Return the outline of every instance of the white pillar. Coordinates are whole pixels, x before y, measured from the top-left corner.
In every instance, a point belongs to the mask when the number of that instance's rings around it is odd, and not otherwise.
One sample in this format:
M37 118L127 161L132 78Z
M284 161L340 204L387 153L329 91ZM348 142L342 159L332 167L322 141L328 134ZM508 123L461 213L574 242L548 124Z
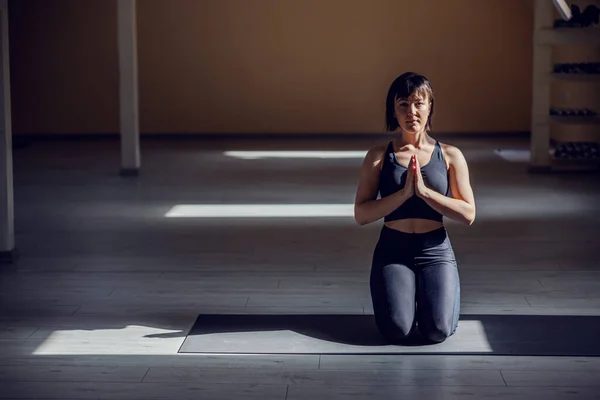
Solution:
M118 0L117 4L118 26L119 81L120 123L121 151L121 175L130 176L135 176L139 175L140 161L139 126L138 91L136 15L136 0Z
M552 71L552 47L547 43L539 43L538 36L544 29L551 27L554 19L553 14L554 8L551 0L534 0L534 14L532 88L531 129L530 147L531 153L528 169L530 172L547 171L551 168L550 149L550 121L549 112L551 101L551 85L550 78Z
M16 257L14 233L14 210L13 187L12 134L11 116L10 77L9 64L8 9L7 0L0 0L0 31L1 39L0 64L1 76L0 80L1 84L0 97L0 120L2 123L0 126L0 187L1 191L0 196L0 262L12 262Z

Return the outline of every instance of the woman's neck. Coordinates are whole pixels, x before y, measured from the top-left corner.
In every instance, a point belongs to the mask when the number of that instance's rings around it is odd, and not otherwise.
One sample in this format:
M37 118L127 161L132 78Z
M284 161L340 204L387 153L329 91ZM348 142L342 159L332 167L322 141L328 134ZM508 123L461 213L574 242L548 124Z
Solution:
M402 146L410 145L416 148L420 148L424 145L428 143L429 139L427 132L423 131L415 133L408 133L402 130L401 135L401 142Z

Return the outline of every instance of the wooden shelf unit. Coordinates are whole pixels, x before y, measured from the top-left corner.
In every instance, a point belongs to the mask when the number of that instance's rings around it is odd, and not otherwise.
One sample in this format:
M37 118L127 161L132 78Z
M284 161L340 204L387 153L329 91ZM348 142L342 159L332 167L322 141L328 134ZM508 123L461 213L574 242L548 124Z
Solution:
M562 82L585 83L600 83L600 74L582 74L584 73L579 74L569 73L571 74L563 73L551 73L550 76L550 82Z
M554 11L554 6L552 0L534 0L533 70L532 75L532 107L531 114L530 171L534 172L545 171L579 171L600 170L600 160L570 160L553 158L551 152L551 143L556 142L600 142L600 116L583 117L575 116L558 116L550 115L552 88L552 84L567 82L575 84L585 84L600 87L600 74L589 74L555 73L552 61L553 47L571 45L600 47L600 27L578 28L552 28L557 17ZM552 127L558 125L568 125L574 127L580 126L585 127L585 132L563 133L553 132Z

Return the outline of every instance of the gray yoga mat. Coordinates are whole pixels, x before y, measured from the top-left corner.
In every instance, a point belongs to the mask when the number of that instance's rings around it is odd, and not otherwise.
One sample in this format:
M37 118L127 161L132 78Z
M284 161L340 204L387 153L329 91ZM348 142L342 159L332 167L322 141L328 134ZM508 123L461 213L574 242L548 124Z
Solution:
M201 314L197 319L180 349L180 353L280 354L460 354L468 355L477 354L548 356L600 356L600 316L467 315L461 316L457 332L443 343L435 344L390 345L384 342L378 332L372 315L303 315Z

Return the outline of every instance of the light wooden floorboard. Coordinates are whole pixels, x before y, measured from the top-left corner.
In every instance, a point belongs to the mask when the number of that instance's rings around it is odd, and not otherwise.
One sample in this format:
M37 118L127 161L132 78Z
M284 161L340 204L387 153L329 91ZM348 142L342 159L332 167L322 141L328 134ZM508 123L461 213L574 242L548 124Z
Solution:
M598 391L594 388L530 388L467 386L440 386L436 387L410 386L388 386L384 387L368 386L347 386L325 387L290 386L286 400L319 399L337 400L346 399L376 400L397 398L416 399L453 400L462 400L466 398L477 399L498 399L527 400L538 398L553 400L573 399L582 400L594 400L598 398Z
M0 366L0 382L142 382L149 369L144 367L125 367L121 366L113 367L73 366L11 366Z
M502 375L508 387L509 386L556 387L565 386L588 387L593 387L600 388L600 381L598 378L600 371L596 370L580 370L574 371L566 369L561 371L511 370L503 370Z
M499 370L455 370L443 369L429 370L427 374L421 373L415 373L411 370L345 370L342 375L338 371L324 370L290 371L278 370L233 372L213 371L207 371L203 369L179 368L151 368L144 378L144 382L186 382L249 383L303 385L318 386L336 386L340 385L357 386L387 386L391 385L408 386L460 385L469 386L506 386Z
M439 355L435 356L427 355L413 355L400 357L393 355L322 355L320 359L320 369L329 370L380 370L408 369L412 370L449 369L453 370L464 369L472 370L479 369L487 369L507 371L511 370L548 371L565 371L574 370L594 372L600 371L600 358L594 357L553 357L547 356L535 357L531 356L521 357L490 355L483 356L463 355L457 356Z
M4 382L3 390L0 394L0 398L38 398L41 392L45 398L52 399L134 399L138 400L205 399L226 400L237 398L262 400L266 399L285 400L287 385L277 385L241 384L240 385L222 384L172 383L132 383L110 382L37 382L33 384L29 382Z
M2 324L0 324L0 339L27 339L39 328L31 326L13 326Z

